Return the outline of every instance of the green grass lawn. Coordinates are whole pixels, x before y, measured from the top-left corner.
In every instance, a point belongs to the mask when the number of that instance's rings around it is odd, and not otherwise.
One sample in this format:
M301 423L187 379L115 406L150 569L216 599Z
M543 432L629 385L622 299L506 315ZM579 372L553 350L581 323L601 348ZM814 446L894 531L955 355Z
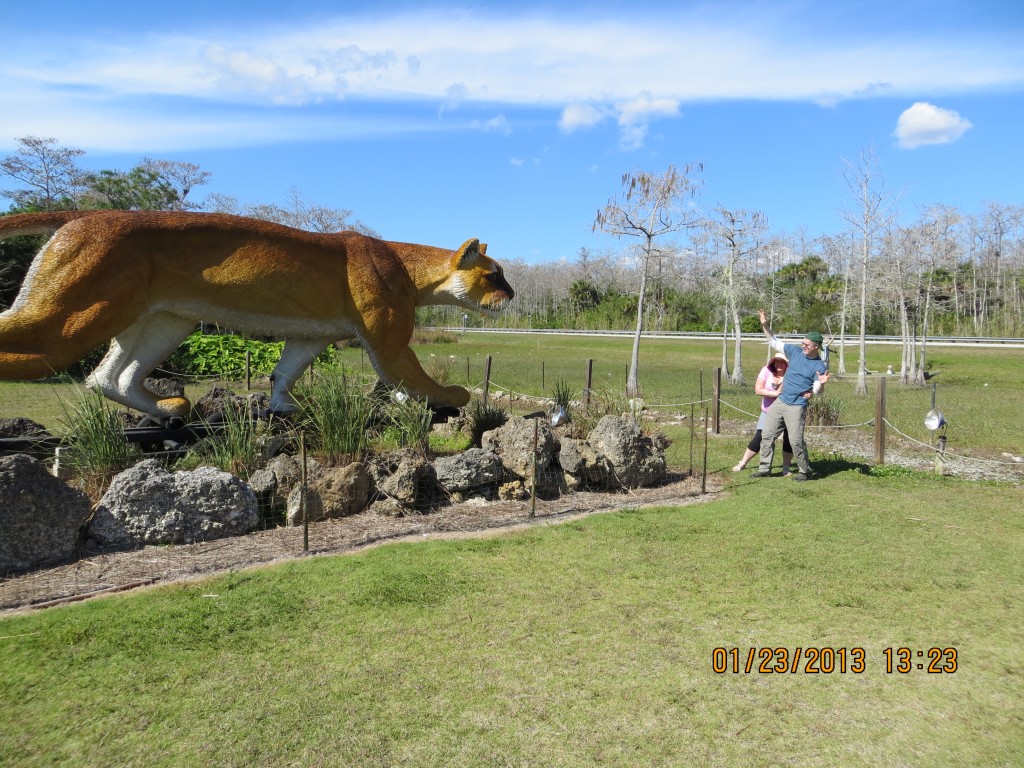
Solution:
M0 620L0 766L27 766L1014 766L1024 764L1024 526L1021 488L921 475L878 475L859 465L834 459L817 463L823 479L800 485L781 479L736 479L724 497L702 505L609 513L495 538L388 545L351 556L325 557L127 594ZM714 648L737 648L744 662L749 648L864 648L864 673L714 673ZM884 648L956 648L956 672L887 674Z

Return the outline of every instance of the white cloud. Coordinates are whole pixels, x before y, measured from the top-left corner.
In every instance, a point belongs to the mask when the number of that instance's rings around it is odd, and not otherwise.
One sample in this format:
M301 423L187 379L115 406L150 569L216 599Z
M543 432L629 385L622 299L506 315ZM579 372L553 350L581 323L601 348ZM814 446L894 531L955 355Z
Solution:
M588 104L570 104L564 108L558 124L560 129L566 133L571 133L577 130L593 127L607 119L608 113Z
M963 118L955 111L941 108L925 102L917 102L900 115L894 133L901 148L912 149L921 146L951 143L959 139L972 126L971 122Z
M501 114L485 121L474 121L473 126L481 129L486 132L496 132L508 135L512 133L511 125L505 115Z
M652 120L677 117L682 103L712 99L796 100L833 104L846 99L947 93L1017 85L1024 79L1024 47L994 44L965 33L941 38L931 31L911 36L846 37L839 26L808 31L781 7L741 5L710 12L699 6L665 13L654 26L643 18L492 12L407 12L257 25L243 21L233 29L187 34L141 30L118 36L81 29L74 39L52 40L45 28L16 30L0 63L0 80L60 103L68 125L74 125L82 110L101 104L113 114L142 98L149 100L151 113L138 122L141 141L145 123L165 121L171 134L174 122L194 120L198 105L241 106L254 110L358 100L362 104L436 104L441 114L470 106L527 107L558 111L558 127L568 134L615 119L623 147L641 144ZM30 121L26 134L51 135L42 117ZM177 108L165 111L156 97L174 97ZM16 114L5 92L4 117ZM85 144L71 132L61 137L70 144Z
M593 127L614 117L620 129L620 145L627 150L636 149L643 145L651 120L664 117L676 117L679 113L679 100L669 98L654 98L649 94L642 94L637 97L609 106L600 107L589 104L571 104L565 108L559 121L559 127L563 132L570 133L579 130Z
M620 144L626 149L637 149L642 146L651 120L658 117L673 117L679 115L679 103L676 99L653 98L647 93L637 98L618 105L618 122L620 126Z
M653 98L648 94L644 94L636 98L618 105L619 116L618 120L620 125L633 125L646 122L655 117L665 117L676 116L679 112L679 103L678 99L660 98Z

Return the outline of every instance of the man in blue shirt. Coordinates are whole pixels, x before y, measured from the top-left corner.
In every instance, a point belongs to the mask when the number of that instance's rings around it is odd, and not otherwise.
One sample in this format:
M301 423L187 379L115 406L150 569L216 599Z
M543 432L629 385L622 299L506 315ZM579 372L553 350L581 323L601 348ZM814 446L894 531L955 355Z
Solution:
M804 435L804 428L807 405L813 394L817 394L830 377L827 365L818 355L823 343L823 336L817 332L807 332L800 345L787 344L776 338L769 327L765 313L761 308L759 315L761 326L773 349L784 352L789 361L781 392L767 412L763 431L759 466L752 477L769 477L774 453L774 443L783 426L787 429L799 470L792 478L796 481L806 481L813 475L808 459Z

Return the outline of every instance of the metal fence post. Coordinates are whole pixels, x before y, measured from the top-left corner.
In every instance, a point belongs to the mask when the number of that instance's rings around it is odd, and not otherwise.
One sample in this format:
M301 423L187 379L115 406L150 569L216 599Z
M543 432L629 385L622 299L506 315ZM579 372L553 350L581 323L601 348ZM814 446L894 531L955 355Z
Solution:
M485 406L487 404L490 380L492 356L488 354L485 358L484 380L483 385L483 402Z
M583 393L583 402L584 412L588 414L590 405L592 384L593 366L593 359L587 359L586 366L585 381Z
M714 369L712 385L713 386L712 401L712 410L711 414L713 433L717 435L720 434L720 410L721 388L721 379L722 369L719 367Z

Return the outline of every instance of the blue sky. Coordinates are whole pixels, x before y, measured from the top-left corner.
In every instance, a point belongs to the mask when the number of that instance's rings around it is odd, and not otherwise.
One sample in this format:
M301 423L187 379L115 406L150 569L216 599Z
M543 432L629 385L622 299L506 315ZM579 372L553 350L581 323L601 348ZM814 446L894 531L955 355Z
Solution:
M1016 0L848 2L673 2L501 4L269 2L75 3L60 0L43 6L17 2L4 9L4 46L0 50L0 155L15 150L15 138L33 134L86 150L85 168L128 168L144 157L195 162L213 174L212 182L192 194L224 193L246 202L282 202L294 187L310 202L347 209L386 238L455 247L471 236L487 242L494 257L532 262L572 260L580 247L596 249L610 245L590 231L596 210L619 192L622 173L704 162L702 203L763 211L774 232L832 233L845 229L838 212L850 196L841 179L842 162L873 146L888 190L899 193L906 217L935 202L978 213L986 201L1024 205L1024 4Z

